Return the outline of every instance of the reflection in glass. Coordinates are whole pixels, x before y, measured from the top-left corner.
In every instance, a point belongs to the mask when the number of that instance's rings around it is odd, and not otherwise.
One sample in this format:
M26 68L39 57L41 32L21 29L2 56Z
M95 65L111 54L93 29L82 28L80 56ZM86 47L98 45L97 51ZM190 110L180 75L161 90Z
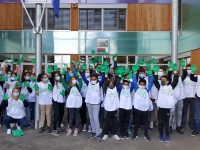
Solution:
M135 62L135 56L128 56L128 64L134 64Z
M126 56L118 56L117 61L117 63L126 63Z
M80 30L100 30L101 28L101 9L80 9L79 12L79 26Z
M69 30L70 28L70 9L65 8L61 8L60 10L59 8L59 18L58 20L55 16L55 11L52 9L48 9L48 29L53 30L57 30L55 29L62 30Z
M105 9L104 12L104 30L125 30L126 28L126 9Z

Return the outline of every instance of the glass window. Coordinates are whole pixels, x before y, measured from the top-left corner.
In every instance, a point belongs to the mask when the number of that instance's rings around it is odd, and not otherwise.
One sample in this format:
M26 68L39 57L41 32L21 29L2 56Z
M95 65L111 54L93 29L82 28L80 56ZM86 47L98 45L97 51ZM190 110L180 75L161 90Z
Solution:
M57 29L58 30L69 30L70 28L70 9L64 8L63 8L59 10L59 18L58 20L55 16L55 12L54 9L48 9L48 29L53 30Z
M128 56L128 64L135 64L135 56Z
M117 61L117 63L126 63L126 56L118 56Z
M47 57L47 63L62 63L62 56L60 55L51 55L53 56L49 55Z
M11 54L1 54L0 57L0 62L4 62L6 59L10 60L11 58Z
M23 8L23 29L32 29L33 28L27 14L26 13L26 12ZM28 14L29 12L30 18L32 19L34 26L36 22L36 9L34 8L27 8ZM45 22L44 18L45 18L43 15L42 23L41 23L43 30L45 26Z
M104 30L126 30L126 9L105 9L104 12Z
M80 30L101 30L101 9L80 9L79 12L79 26Z
M23 65L23 70L28 70L30 72L34 71L33 70L33 65Z
M70 67L70 55L63 55L63 63L68 64L68 67Z
M84 61L82 62L86 62L86 56L80 56L79 60Z
M13 54L14 62L17 62L20 58L20 54Z

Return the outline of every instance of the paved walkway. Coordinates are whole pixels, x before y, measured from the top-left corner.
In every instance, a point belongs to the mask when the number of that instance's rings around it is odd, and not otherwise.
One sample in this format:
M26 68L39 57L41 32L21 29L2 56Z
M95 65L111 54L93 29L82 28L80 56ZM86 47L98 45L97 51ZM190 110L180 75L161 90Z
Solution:
M99 143L93 139L87 139L87 136L89 136L89 132L81 132L78 137L66 137L65 131L66 127L64 127L62 131L63 131L61 135L57 137L45 132L40 134L34 129L27 128L23 129L26 135L25 136L16 138L11 135L7 135L5 126L0 128L0 150L43 150L100 150L163 150L167 149L174 150L200 150L200 135L193 137L189 136L190 131L186 130L184 135L181 135L175 132L172 133L171 138L171 143L158 143L158 132L157 127L152 131L149 134L151 138L151 142L147 142L143 137L143 131L139 131L139 139L136 141L132 141L131 139L127 140L115 141L111 136L107 141Z

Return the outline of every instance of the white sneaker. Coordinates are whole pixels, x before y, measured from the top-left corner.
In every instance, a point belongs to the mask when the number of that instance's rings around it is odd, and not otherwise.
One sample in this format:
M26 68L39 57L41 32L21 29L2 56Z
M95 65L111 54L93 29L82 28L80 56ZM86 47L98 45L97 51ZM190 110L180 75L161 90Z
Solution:
M17 125L14 123L10 123L10 127L12 128Z
M88 132L92 132L92 129L90 125L89 124L88 131Z
M61 123L61 127L64 127L64 125L65 124Z
M85 132L87 128L86 125L84 125L82 131Z
M119 139L120 141L120 139L118 135L114 135L113 138L114 139L118 141Z
M7 129L7 134L11 134L11 129Z
M17 130L21 130L21 127L17 125L19 124L16 123Z
M108 135L104 135L102 139L104 141L106 141L108 139Z

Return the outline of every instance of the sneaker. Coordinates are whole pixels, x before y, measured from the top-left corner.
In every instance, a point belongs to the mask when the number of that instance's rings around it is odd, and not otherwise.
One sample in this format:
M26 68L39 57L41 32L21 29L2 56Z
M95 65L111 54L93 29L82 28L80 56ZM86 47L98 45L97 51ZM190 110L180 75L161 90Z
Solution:
M75 129L73 135L74 136L78 136L78 129Z
M69 124L66 130L68 132L70 128L69 129Z
M96 138L96 139L98 142L102 142L102 139L100 135L99 134Z
M150 141L150 136L148 135L143 138L146 139L148 141Z
M177 127L176 130L179 134L184 134L183 130L179 127Z
M128 135L131 135L132 133L130 129L128 129L127 132Z
M164 142L163 135L160 135L159 138L159 142Z
M10 123L10 127L12 128L16 126L16 124L14 123Z
M153 130L153 122L150 122L150 125L149 130Z
M120 136L120 139L129 139L129 137L127 136Z
M129 139L129 136L127 135L124 136L125 139Z
M133 135L132 138L132 140L134 140L138 139L138 135Z
M122 135L121 134L120 139L125 139L125 137L126 136Z
M85 132L87 128L86 125L84 125L82 131Z
M72 134L72 130L70 128L67 132L66 136L70 136Z
M118 135L114 135L113 138L114 139L118 141L120 140L119 136Z
M190 132L190 136L195 136L199 134L199 132L193 131L191 134Z
M168 142L166 143L170 142L170 136L168 135L166 135L165 140L165 142Z
M50 133L51 131L50 127L47 127L47 133Z
M59 128L57 128L57 132L61 133L61 129Z
M95 133L91 133L89 137L87 138L91 139L97 136L96 135Z
M108 135L104 135L102 139L104 141L106 141L108 139Z
M92 129L90 125L89 124L88 131L89 133L92 132Z
M53 130L52 135L57 136L61 135L59 134L61 133L56 130Z
M44 129L42 126L39 130L39 133L41 133L45 130Z
M30 127L33 128L34 128L34 123L30 123Z
M64 125L65 124L61 123L61 127L64 127Z
M17 125L19 124L16 123L17 130L21 130L21 127Z
M11 134L11 129L7 129L7 134Z

